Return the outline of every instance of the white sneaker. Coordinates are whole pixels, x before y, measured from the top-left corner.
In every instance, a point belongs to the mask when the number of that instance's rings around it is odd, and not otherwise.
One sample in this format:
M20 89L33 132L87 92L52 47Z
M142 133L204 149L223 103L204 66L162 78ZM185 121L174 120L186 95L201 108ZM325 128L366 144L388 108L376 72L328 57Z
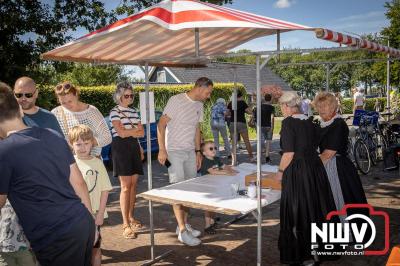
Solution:
M189 224L185 224L186 230L190 233L191 233L193 237L199 237L201 234L201 232L197 230L193 229L193 227ZM176 235L179 235L180 230L179 227L180 226L177 226L176 233Z
M202 234L201 233L199 230L195 230L190 224L185 224L187 231L189 231L192 235L192 236L197 238L198 237Z
M186 230L182 232L179 232L178 236L178 240L182 243L183 243L189 246L196 246L200 244L201 244L201 240L195 237L187 230Z

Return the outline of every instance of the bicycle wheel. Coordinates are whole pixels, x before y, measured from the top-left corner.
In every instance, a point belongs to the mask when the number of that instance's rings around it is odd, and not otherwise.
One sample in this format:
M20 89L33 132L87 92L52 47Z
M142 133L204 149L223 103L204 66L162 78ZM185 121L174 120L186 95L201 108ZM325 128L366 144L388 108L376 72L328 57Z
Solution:
M370 170L371 166L371 162L370 153L367 146L363 140L359 139L355 142L354 146L354 150L353 152L355 161L358 168L363 174L367 174Z
M369 151L370 158L372 165L377 165L378 159L378 145L376 139L371 136L373 135L368 135L366 139L365 138L365 143Z
M353 138L349 137L348 140L347 150L347 154L350 160L354 163L355 159L354 158L354 142Z
M378 132L374 135L374 139L377 146L376 148L376 152L377 158L379 161L383 160L384 151L388 148L387 142L385 138L382 134L383 133Z

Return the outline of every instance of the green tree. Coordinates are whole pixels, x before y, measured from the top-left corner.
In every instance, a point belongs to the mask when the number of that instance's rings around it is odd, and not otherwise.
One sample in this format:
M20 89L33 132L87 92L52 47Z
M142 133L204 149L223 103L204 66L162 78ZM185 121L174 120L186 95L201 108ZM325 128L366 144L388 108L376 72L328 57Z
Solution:
M130 14L144 7L160 2L159 0L122 0L119 6L114 10L105 10L104 1L94 0L82 0L78 1L60 0L49 1L31 0L0 0L0 80L12 84L16 78L22 75L33 75L40 76L40 71L43 70L43 63L40 59L40 54L56 47L64 44L71 39L71 33L81 28L91 31L104 26L109 23L116 21L118 15ZM70 65L64 63L54 62L52 65L58 73L69 69ZM227 0L209 0L208 2L219 4L232 2ZM45 63L45 68L47 68L49 63ZM107 74L113 73L114 68Z
M52 4L47 4L42 1L34 0L0 0L0 37L1 41L0 48L0 60L2 63L0 66L0 79L6 82L11 83L19 76L28 74L32 68L40 63L39 55L43 52L63 44L70 39L70 33L80 27L90 30L103 26L109 21L110 15L104 8L104 3L95 0L81 1L55 0Z
M387 10L385 14L387 18L390 22L389 26L384 28L381 32L383 42L386 44L387 40L389 40L390 46L395 48L400 49L400 0L392 0L385 3L385 6ZM397 86L395 87L400 87L400 64L397 60L396 62L391 63L391 69L390 80L391 84ZM386 82L386 67L383 67L382 63L375 68L379 68L381 77L381 82Z
M129 74L133 74L126 71L123 66L115 65L94 65L78 63L67 63L62 71L56 69L51 65L40 65L32 76L36 81L37 83L42 84L54 85L67 80L76 85L83 86L94 86L111 85L123 80L130 80Z

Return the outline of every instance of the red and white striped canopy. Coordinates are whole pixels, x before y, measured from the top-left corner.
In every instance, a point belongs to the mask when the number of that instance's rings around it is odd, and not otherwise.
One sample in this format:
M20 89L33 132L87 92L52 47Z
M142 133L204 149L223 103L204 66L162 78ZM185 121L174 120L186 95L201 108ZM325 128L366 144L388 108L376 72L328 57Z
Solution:
M318 38L343 44L350 46L358 47L362 49L365 49L376 52L383 52L392 56L400 57L400 50L386 46L382 45L378 43L354 37L341 33L326 29L316 29L315 31L317 39Z
M194 0L165 0L160 3L122 20L86 35L65 45L43 54L41 58L49 60L114 63L129 64L142 64L146 61L153 65L194 64L200 62L186 61L181 59L195 56L195 29L199 30L199 47L200 55L207 56L222 54L250 40L267 35L276 34L278 30L282 32L294 30L313 30L306 26L236 10Z

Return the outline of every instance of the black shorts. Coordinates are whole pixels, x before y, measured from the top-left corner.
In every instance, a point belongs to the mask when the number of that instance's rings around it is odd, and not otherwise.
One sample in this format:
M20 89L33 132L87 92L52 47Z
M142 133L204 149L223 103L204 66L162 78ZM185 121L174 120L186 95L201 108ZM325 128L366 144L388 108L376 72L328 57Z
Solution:
M132 137L124 138L118 137L114 137L112 141L112 150L113 172L114 176L129 176L138 174L139 175L143 175L143 167L141 159L140 148L139 144L137 139Z
M90 213L86 211L85 215L79 220L72 225L71 229L46 247L39 250L40 251L35 251L35 255L41 266L46 266L54 265L61 266L68 266L75 265L90 266L91 264L93 246L95 229L94 219Z

